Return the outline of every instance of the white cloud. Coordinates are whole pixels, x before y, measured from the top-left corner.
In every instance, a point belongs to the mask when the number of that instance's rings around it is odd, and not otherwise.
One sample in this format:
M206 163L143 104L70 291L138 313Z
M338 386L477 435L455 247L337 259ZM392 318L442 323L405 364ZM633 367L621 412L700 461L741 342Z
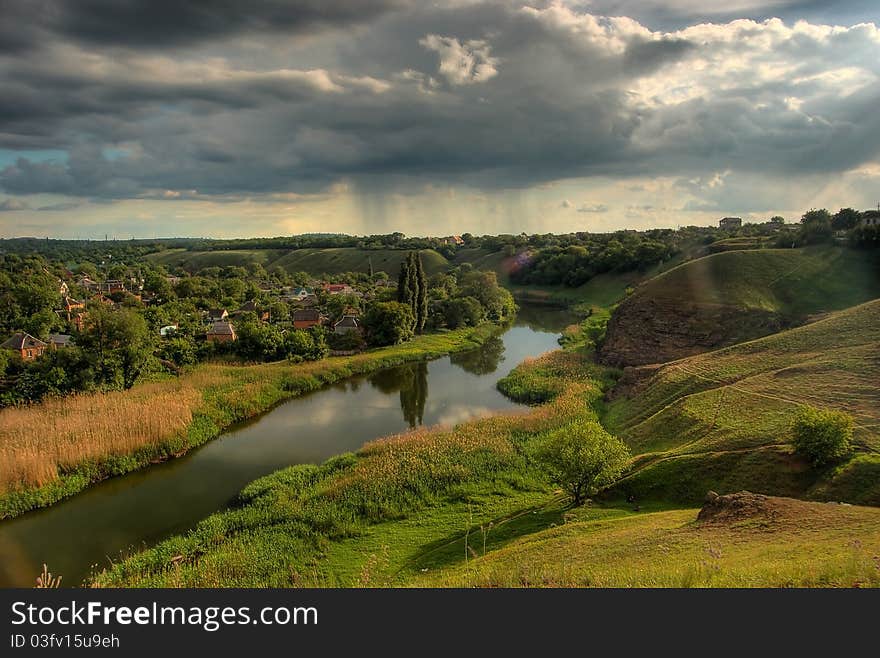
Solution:
M482 40L469 40L462 44L458 39L452 37L428 34L418 42L426 49L438 53L440 61L438 71L452 85L465 85L485 82L494 77L498 74L497 65L499 60L491 56L489 44Z

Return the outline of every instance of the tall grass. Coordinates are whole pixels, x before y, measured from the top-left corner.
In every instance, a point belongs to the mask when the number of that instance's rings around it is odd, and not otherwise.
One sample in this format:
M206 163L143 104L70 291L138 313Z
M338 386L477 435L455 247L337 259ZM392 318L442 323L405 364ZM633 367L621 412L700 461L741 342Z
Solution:
M244 366L205 364L174 380L144 384L127 391L111 391L53 399L31 406L0 410L0 518L8 518L28 510L53 503L107 477L122 474L183 453L217 436L225 427L263 412L285 399L301 395L353 375L363 374L409 361L432 358L452 352L476 348L498 329L491 325L421 336L408 343L351 356L297 364L281 363Z
M201 391L190 381L148 384L132 391L77 395L61 399L53 399L37 405L6 409L0 415L0 492L44 485L83 462L100 460L113 455L125 455L148 446L160 445L170 437L183 433L192 420L193 412L202 401Z

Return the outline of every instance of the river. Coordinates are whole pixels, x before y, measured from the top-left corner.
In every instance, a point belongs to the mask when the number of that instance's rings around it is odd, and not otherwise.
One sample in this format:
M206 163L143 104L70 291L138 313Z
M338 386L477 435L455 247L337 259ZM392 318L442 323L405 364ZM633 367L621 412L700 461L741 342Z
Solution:
M99 570L124 555L191 528L199 520L228 505L248 482L291 464L320 462L332 456L360 448L367 441L421 425L450 424L496 412L520 408L495 390L496 382L524 359L557 348L558 334L571 317L560 311L524 307L514 326L477 350L382 370L367 376L356 377L284 403L249 421L232 427L221 436L182 457L102 482L61 503L0 523L0 587L32 586L44 563L69 586L79 585L93 570Z

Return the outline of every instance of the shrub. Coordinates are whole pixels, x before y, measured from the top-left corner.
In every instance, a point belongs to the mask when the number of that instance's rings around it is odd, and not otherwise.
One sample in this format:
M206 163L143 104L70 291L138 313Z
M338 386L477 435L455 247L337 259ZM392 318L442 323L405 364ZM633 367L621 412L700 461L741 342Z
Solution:
M629 459L629 452L626 446L617 438L609 434L595 419L567 426L553 432L537 448L537 457L548 469L552 479L570 494L576 506L582 504L586 497L613 483L623 471Z
M850 454L853 431L853 418L844 412L833 410L823 410L805 406L794 422L793 427L795 449L804 456L815 466L820 466L840 460Z

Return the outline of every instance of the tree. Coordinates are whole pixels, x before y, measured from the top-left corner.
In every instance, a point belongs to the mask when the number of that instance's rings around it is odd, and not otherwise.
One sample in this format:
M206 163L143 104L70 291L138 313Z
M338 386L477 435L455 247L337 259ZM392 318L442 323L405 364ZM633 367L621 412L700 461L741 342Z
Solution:
M816 210L814 209L805 213L801 219L801 226L798 236L798 243L804 245L815 244L825 242L831 239L833 233L832 228L832 218L830 213L825 209Z
M412 273L411 275L409 256L401 262L398 278L397 297L398 302L412 309L413 303Z
M459 297L447 300L444 304L444 318L446 325L450 328L455 329L464 326L475 326L482 322L484 315L483 309L479 301L473 297Z
M414 317L410 307L400 302L378 302L370 305L364 319L368 341L371 345L380 346L396 344L410 340L413 336Z
M427 279L422 266L421 259L417 252L410 252L402 262L398 280L398 302L411 308L413 319L412 331L416 333L422 333L428 316L427 296L428 288Z
M121 385L125 389L131 388L137 380L153 353L153 337L143 316L132 309L122 309L115 311L100 302L89 306L86 326L83 332L76 337L76 343L96 360L96 373L100 381L106 385L115 386Z
M197 362L197 347L194 341L190 338L183 336L174 336L176 337L166 339L162 344L159 353L162 358L173 363L178 366L192 365Z
M321 327L314 327L308 330L295 330L287 332L284 336L284 350L288 358L297 358L305 360L319 360L325 357L328 352L324 331Z
M575 506L582 504L586 497L613 483L625 469L630 456L627 447L618 439L610 434L596 421L589 421L582 424L573 424L555 431L546 438L537 449L537 458L548 470L552 480L564 488L571 496Z
M843 412L835 410L823 410L808 406L804 406L795 420L793 426L795 449L817 467L838 461L850 454L853 431L853 420L851 416Z
M831 220L831 225L834 230L849 230L857 226L861 218L861 213L851 208L841 208L838 212L834 214Z
M412 252L412 257L415 268L415 280L416 288L414 313L415 317L415 332L419 334L423 333L427 318L428 312L428 282L420 255L416 252Z
M263 323L252 318L248 318L235 324L238 338L234 344L236 353L246 359L257 361L269 361L281 358L283 342L283 337L280 331L276 326Z
M270 314L270 318L273 323L284 323L290 319L290 311L289 307L286 303L279 301L275 301L270 304L268 309Z

